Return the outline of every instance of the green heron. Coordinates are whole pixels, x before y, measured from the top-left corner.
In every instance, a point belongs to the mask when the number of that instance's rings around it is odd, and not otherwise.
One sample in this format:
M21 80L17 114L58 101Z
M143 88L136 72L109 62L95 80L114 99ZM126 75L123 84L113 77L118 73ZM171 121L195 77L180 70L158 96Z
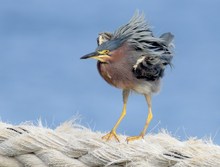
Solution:
M92 58L98 60L97 67L100 74L107 83L116 87L122 89L123 101L123 109L120 117L113 128L109 133L102 137L102 139L107 140L114 138L118 141L120 141L115 131L126 114L126 106L129 94L133 91L144 95L148 105L148 114L144 128L138 136L131 136L126 139L127 142L143 138L150 122L153 116L152 111L151 98L152 94L159 91L161 79L163 77L165 68L167 65L171 65L171 61L173 56L172 51L173 46L172 41L174 36L170 33L164 33L158 38L154 36L148 25L145 21L143 14L136 13L128 23L118 29L113 33L100 33L97 39L98 46L95 51L80 58L83 59Z

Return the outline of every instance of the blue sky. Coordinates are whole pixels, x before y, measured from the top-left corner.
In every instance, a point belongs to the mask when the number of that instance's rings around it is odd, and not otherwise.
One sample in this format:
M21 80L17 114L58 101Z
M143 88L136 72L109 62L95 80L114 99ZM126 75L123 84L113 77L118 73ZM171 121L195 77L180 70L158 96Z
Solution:
M55 0L34 0L30 1L24 0L16 1L10 0L8 1L0 1L0 119L5 122L16 124L26 121L37 121L40 117L43 123L53 128L65 121L80 115L81 119L80 123L95 130L104 132L111 129L121 113L122 105L121 90L109 86L98 74L95 60L82 61L78 58L96 49L96 37L99 32L107 31L111 32L123 24L127 23L136 10L144 12L146 19L150 24L156 36L169 31L175 35L175 57L173 61L174 69L166 68L161 92L153 97L153 110L154 118L149 127L149 131L156 133L162 128L166 129L177 137L184 140L190 137L207 138L211 137L215 143L220 144L220 75L219 66L220 56L218 51L220 43L220 27L219 12L220 0L193 0L177 1L173 0L131 1L121 0L115 1ZM142 130L147 114L147 105L143 96L134 93L130 97L128 102L127 115L118 128L118 132L127 135L136 135Z

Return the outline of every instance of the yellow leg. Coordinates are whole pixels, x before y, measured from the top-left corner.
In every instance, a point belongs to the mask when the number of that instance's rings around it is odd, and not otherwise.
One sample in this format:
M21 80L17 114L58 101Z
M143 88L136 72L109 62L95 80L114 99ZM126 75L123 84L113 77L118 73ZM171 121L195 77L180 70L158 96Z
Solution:
M145 95L146 100L148 105L148 114L146 122L144 127L140 134L141 135L136 136L132 136L127 138L126 141L128 142L141 139L145 137L144 136L149 125L153 117L151 103L151 96L149 95Z
M116 133L116 129L117 129L120 123L126 114L126 107L128 98L130 91L128 90L123 90L123 109L119 119L118 120L115 125L109 133L102 137L102 139L106 140L107 141L111 139L112 137L115 138L119 143L120 141Z

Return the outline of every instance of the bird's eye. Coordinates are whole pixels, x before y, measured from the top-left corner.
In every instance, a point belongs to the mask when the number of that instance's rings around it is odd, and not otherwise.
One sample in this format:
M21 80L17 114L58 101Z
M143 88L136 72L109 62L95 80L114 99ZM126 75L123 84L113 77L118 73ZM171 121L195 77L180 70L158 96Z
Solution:
M101 50L103 51L99 51L98 50L99 54L104 55L108 54L110 51L108 50Z
M105 50L105 54L108 54L109 52L109 50Z

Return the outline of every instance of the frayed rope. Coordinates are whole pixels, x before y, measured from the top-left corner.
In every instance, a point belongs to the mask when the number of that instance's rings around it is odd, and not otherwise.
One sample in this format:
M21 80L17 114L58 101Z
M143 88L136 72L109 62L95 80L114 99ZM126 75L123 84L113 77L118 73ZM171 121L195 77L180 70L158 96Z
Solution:
M98 132L94 132L86 128L73 123L72 121L64 123L55 129L49 129L40 125L36 126L32 124L21 124L16 126L0 122L0 167L86 167L109 166L114 167L119 166L134 167L186 167L197 166L216 167L220 166L220 146L215 145L211 142L204 141L200 139L189 139L186 141L180 141L163 131L157 134L147 134L143 140L136 141L128 143L125 142L126 136L120 135L121 142L119 143L115 141L105 142L101 138L104 134Z

